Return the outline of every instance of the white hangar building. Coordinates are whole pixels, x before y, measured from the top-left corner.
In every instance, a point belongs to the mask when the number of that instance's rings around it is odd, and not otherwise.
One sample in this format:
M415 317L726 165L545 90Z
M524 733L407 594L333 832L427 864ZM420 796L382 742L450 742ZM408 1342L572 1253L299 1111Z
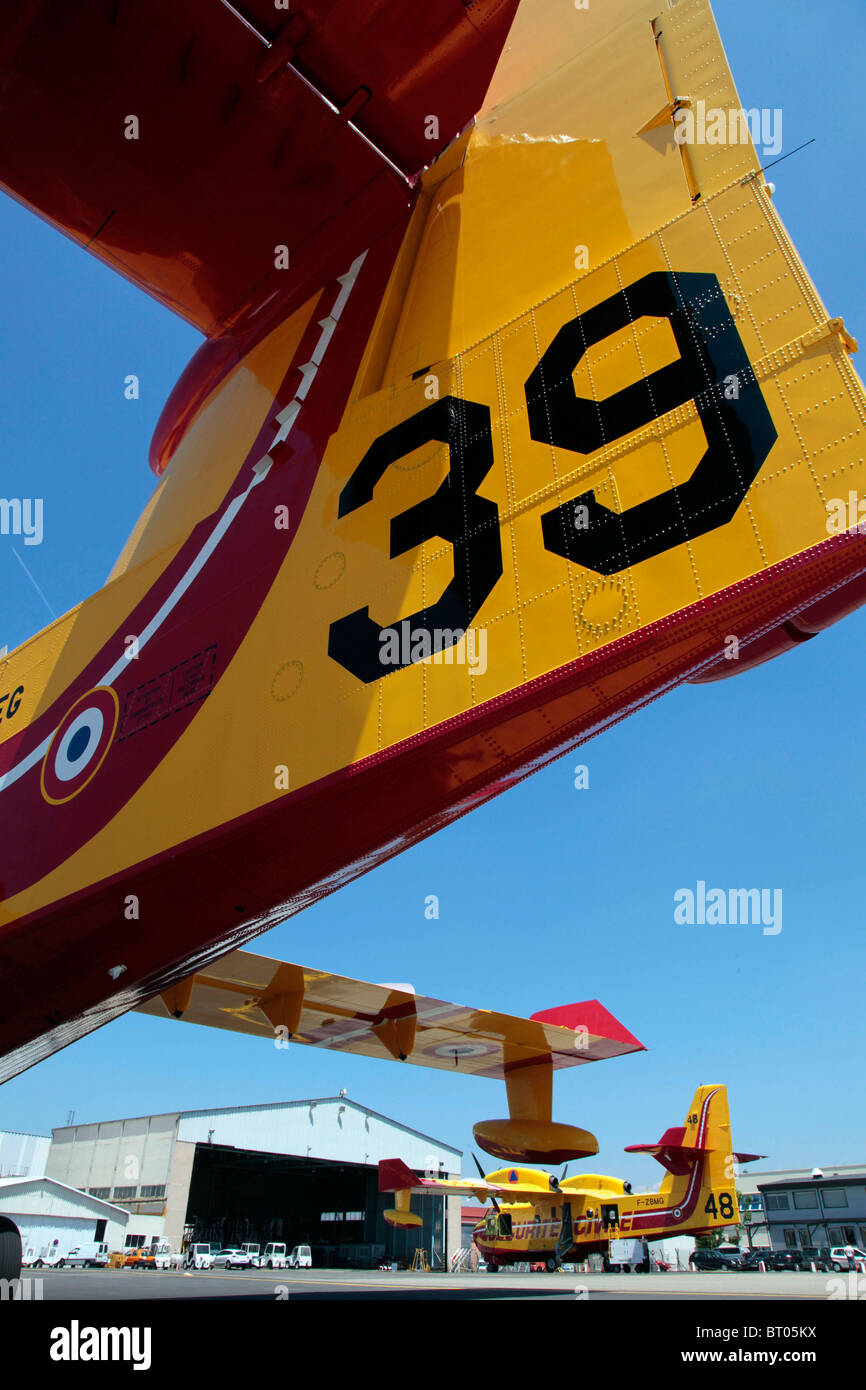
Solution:
M111 1249L124 1249L129 1213L120 1207L98 1199L45 1176L0 1178L0 1215L10 1218L20 1230L23 1254L29 1262L66 1255L73 1247L94 1241L106 1241Z
M412 1231L397 1231L385 1224L381 1212L393 1203L393 1195L378 1193L378 1160L399 1157L416 1172L459 1177L462 1151L342 1096L165 1114L54 1128L46 1168L47 1176L130 1213L124 1239L126 1246L148 1243L152 1235L164 1235L175 1249L192 1240L232 1245L250 1241L311 1245L317 1266L371 1266L385 1259L407 1259L418 1245L446 1263L461 1245L460 1200L435 1197L413 1199L424 1225Z

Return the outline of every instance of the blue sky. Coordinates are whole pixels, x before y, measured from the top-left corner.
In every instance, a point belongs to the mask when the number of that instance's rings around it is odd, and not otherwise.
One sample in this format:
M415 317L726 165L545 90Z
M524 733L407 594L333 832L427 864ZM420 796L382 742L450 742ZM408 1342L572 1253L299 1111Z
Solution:
M559 1075L555 1085L555 1115L594 1130L602 1146L596 1167L647 1185L662 1175L651 1161L621 1154L681 1120L698 1083L725 1081L729 1087L736 1145L768 1153L768 1167L866 1160L861 1027L864 994L862 701L866 612L777 662L714 687L684 687L445 831L260 939L254 949L372 980L410 980L425 994L518 1013L597 996L648 1046L648 1053ZM152 487L146 447L164 401L199 336L15 204L0 204L0 284L4 314L0 344L1 496L42 495L46 502L46 542L18 551L57 614L100 587ZM74 1110L77 1120L332 1094L344 1085L351 1097L468 1150L473 1121L505 1114L503 1087L494 1083L299 1048L279 1051L252 1040L129 1015L0 1089L0 1127L47 1132ZM789 0L716 0L716 12L744 105L783 108L785 153L815 136L818 142L774 170L778 207L832 315L843 314L852 334L866 342L866 290L861 229L866 223L861 130L853 115L861 102L866 13L859 0L829 0L819 9ZM760 885L784 890L783 930L771 937L754 927L681 927L673 921L673 893L700 880L716 886ZM2 537L0 541L0 643L18 644L50 616ZM134 371L142 382L139 402L124 400L123 378ZM433 892L440 898L440 920L425 920L424 901ZM590 789L574 789L573 767L588 764Z

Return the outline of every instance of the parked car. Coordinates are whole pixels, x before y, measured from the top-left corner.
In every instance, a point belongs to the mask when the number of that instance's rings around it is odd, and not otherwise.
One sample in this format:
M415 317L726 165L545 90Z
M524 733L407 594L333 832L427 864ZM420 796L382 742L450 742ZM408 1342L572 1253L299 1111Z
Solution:
M744 1254L738 1266L741 1271L756 1271L762 1263L769 1269L774 1267L772 1263L774 1251L765 1247L755 1247Z
M123 1269L144 1270L152 1270L156 1268L155 1256L151 1247L142 1246L127 1250L124 1255L123 1264Z
M230 1247L217 1252L212 1258L213 1267L230 1269L249 1268L253 1262L249 1253L237 1247Z
M312 1267L312 1258L310 1246L306 1244L295 1246L288 1258L287 1267L296 1269Z
M799 1268L804 1271L811 1272L813 1263L819 1272L827 1272L830 1268L830 1257L829 1252L826 1248L806 1247L796 1252L799 1262Z
M830 1266L830 1252L825 1248L821 1250L815 1245L806 1245L800 1250L791 1251L796 1257L796 1268L804 1270L808 1273L812 1273L812 1264L821 1273L826 1273Z
M736 1269L740 1267L742 1255L740 1251L720 1251L716 1249L696 1249L689 1257L689 1262L693 1269L705 1271L716 1271Z
M63 1258L63 1263L69 1267L91 1268L106 1267L109 1261L108 1243L89 1242L70 1250Z
M829 1261L834 1271L847 1271L849 1268L849 1261L845 1247L832 1247L829 1252ZM854 1251L855 1264L866 1260L866 1252L857 1247L852 1247Z
M811 1272L813 1262L821 1272L829 1268L827 1251L812 1247L801 1249L781 1250L762 1247L756 1247L744 1255L739 1268L745 1271L754 1271L763 1263L768 1270L779 1271L791 1271Z
M801 1268L801 1261L799 1252L792 1250L785 1249L772 1251L772 1266L774 1270L779 1271L791 1270L796 1271Z

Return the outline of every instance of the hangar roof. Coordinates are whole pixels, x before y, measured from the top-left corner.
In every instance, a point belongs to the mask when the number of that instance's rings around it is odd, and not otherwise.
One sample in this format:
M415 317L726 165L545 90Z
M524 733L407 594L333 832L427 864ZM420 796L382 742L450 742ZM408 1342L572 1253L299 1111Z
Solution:
M90 1209L96 1208L108 1218L125 1222L129 1215L128 1210L113 1203L95 1197L58 1180L44 1176L0 1179L0 1209L13 1210L6 1199L16 1198L15 1211L24 1212L23 1202L30 1201L31 1205L26 1208L27 1214L44 1214L59 1216L64 1214L63 1208L72 1209L84 1206ZM16 1192L19 1188L21 1193L16 1197Z
M238 1148L363 1163L373 1165L380 1159L399 1156L412 1168L442 1167L449 1173L460 1173L462 1151L344 1096L182 1112L176 1135L179 1141L233 1145Z
M446 1149L451 1153L461 1157L463 1151L421 1131L412 1128L365 1105L351 1100L346 1096L336 1096L232 1107L222 1107L218 1109L190 1110L180 1112L180 1119L189 1119L206 1116L240 1114L265 1110L270 1111L324 1105L339 1105L350 1107L366 1116L374 1117L389 1126L421 1139L428 1140L439 1148Z
M156 1122L160 1134L166 1141L234 1147L238 1149L373 1165L381 1159L399 1157L417 1171L431 1167L459 1176L463 1151L343 1095L307 1099L180 1111L63 1126L53 1129L53 1145L62 1146L129 1140L130 1133L146 1139Z

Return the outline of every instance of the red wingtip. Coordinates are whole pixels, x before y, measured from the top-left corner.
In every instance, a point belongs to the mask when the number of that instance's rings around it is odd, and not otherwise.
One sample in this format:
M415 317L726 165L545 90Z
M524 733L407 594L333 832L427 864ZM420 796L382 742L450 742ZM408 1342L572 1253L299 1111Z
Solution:
M574 1029L586 1028L593 1036L607 1038L629 1050L646 1050L645 1046L632 1034L597 1000L590 1000L544 1010L531 1015L532 1020Z
M378 1186L380 1192L395 1192L413 1188L419 1185L420 1180L401 1159L396 1159L380 1160L378 1167Z
M753 1153L735 1152L732 1156L736 1163L747 1163L768 1157L766 1155Z

